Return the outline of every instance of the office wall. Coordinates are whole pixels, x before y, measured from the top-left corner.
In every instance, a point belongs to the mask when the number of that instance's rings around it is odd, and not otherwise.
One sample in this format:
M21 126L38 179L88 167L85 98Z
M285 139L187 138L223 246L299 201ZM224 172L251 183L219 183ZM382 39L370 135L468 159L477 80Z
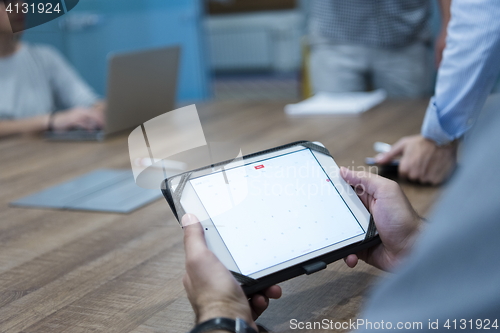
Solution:
M106 95L107 55L113 52L124 52L168 45L181 45L182 49L178 90L178 101L204 100L210 96L210 85L208 68L205 53L205 41L201 23L203 14L200 1L194 0L177 1L173 0L80 0L79 4L69 13L62 17L46 24L26 31L24 39L29 42L51 44L62 52L99 94Z

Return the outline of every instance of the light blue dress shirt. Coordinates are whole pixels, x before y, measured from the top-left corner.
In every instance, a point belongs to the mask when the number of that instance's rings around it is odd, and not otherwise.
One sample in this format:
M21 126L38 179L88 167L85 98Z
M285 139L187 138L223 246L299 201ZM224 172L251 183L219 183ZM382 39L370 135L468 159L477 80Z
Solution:
M473 125L488 95L491 91L500 73L500 0L453 0L451 8L452 18L448 26L448 33L442 62L439 69L435 92L435 96L431 100L422 127L422 135L434 141L439 145L443 145L463 136L466 131Z

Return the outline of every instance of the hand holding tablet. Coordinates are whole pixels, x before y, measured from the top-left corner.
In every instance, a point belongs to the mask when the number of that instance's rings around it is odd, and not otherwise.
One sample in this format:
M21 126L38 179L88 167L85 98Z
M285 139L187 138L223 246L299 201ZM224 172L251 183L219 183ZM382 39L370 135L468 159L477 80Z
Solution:
M197 316L197 321L202 322L217 317L241 318L253 326L253 321L269 306L269 299L277 299L281 297L281 288L277 286L272 286L259 293L252 295L248 300L242 290L231 274L207 247L205 242L203 230L196 216L187 213L182 219L184 234L184 243L186 255L186 274L183 281L188 297Z
M391 271L395 266L401 262L413 246L422 225L423 220L413 208L399 185L395 182L385 178L365 172L354 172L345 168L341 168L341 176L354 188L361 187L366 190L360 194L360 199L373 215L382 243L373 247L348 256L345 260L348 267L355 267L359 259L385 271Z
M211 166L176 176L166 180L164 194L175 212L191 212L199 218L203 227L208 247L229 270L239 278L247 295L274 284L304 273L309 274L326 267L327 264L378 242L369 213L354 191L340 176L339 169L324 147L310 142L299 142L246 156L239 160L220 163L217 170Z

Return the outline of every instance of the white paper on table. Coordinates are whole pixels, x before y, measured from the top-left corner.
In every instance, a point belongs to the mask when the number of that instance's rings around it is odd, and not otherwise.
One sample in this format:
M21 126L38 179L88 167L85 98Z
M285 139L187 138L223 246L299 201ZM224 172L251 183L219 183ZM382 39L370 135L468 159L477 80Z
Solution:
M312 115L347 114L358 114L366 111L379 104L386 99L387 95L386 91L382 89L380 89L370 92L358 92L336 93L320 92L310 98L295 104L289 104L285 106L285 113L289 115L295 115L299 116L306 115Z

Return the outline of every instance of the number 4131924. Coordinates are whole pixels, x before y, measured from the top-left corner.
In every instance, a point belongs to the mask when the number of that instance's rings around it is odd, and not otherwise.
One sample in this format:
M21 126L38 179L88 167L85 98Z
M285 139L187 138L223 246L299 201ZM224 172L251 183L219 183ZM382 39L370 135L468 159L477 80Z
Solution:
M455 319L451 320L449 319L444 323L443 327L447 329L451 329L455 330L458 329L477 330L484 329L488 330L489 329L493 329L497 330L499 326L498 323L498 319L493 320L487 319L475 319L477 320L469 319L470 320L462 319L458 319L460 320Z
M51 3L39 3L36 5L33 3L30 4L26 3L14 3L16 4L9 3L6 9L7 13L21 13L25 14L32 13L45 14L60 13L61 11L59 2L55 6Z

